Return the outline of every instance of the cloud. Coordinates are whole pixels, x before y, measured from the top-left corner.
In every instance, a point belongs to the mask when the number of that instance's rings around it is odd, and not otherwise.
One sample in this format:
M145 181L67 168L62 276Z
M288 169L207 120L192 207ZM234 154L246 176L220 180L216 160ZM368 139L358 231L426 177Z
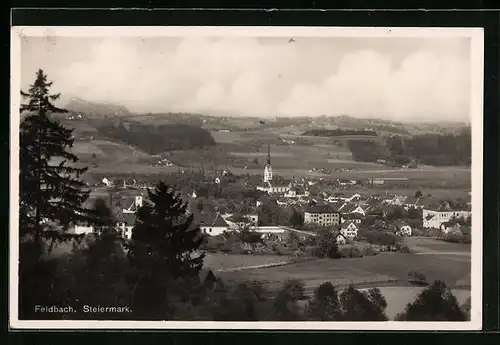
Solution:
M437 49L435 45L421 46L407 54L398 61L388 52L378 49L339 49L333 44L309 44L298 40L291 45L285 40L266 41L250 38L207 39L203 38L185 38L174 44L160 41L153 46L136 41L107 39L92 43L87 57L58 67L53 78L61 92L93 101L106 101L120 103L135 111L193 111L217 114L268 116L333 115L346 114L354 116L420 120L467 120L469 116L470 71L468 57L457 54L452 50Z

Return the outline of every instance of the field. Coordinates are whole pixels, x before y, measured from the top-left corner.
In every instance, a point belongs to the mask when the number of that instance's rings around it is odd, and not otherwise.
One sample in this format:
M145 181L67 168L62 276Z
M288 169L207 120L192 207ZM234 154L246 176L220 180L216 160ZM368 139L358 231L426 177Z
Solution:
M302 130L292 127L274 128L262 126L244 131L240 130L227 132L210 131L217 143L215 148L196 150L188 150L173 152L171 158L175 164L185 167L212 169L216 166L220 169L225 169L237 174L250 174L261 175L267 154L267 144L271 145L271 159L275 175L286 178L297 177L328 177L351 179L387 178L398 177L408 178L411 188L418 188L422 185L445 189L457 188L470 189L470 168L458 167L428 167L422 166L416 169L395 169L380 164L354 161L346 143L346 139L354 139L354 136L330 137L300 136ZM82 121L71 122L75 127L76 142L72 151L80 157L82 163L90 166L89 173L111 174L116 171L140 174L154 174L177 171L177 167L171 168L155 167L151 165L157 158L124 143L108 141L98 137L90 119L90 122ZM322 169L336 170L328 176L318 171ZM381 138L363 136L356 139L379 140ZM238 121L247 125L253 119L242 119ZM238 119L230 119L228 126ZM89 140L89 135L95 135L94 140ZM380 186L382 190L394 187ZM283 139L294 143L284 143ZM86 139L81 139L82 134Z
M236 269L244 267L249 267L284 262L290 261L293 258L283 255L280 256L276 255L240 255L230 254L226 255L217 253L219 254L207 254L204 260L204 269L210 269L215 271L222 270L229 270Z
M460 254L466 256L470 256L471 250L471 245L469 244L453 243L436 240L432 238L420 237L411 237L405 239L405 242L413 251L422 253L443 254L453 253Z
M303 280L310 291L324 282L329 281L336 285L347 285L352 283L362 285L367 283L374 286L386 284L390 280L397 280L404 284L408 279L408 273L414 271L422 273L428 281L441 280L450 286L470 286L470 255L462 248L463 255L447 255L447 253L435 253L435 255L422 255L398 253L384 253L374 256L351 259L340 259L336 260L318 259L281 266L262 268L233 272L219 272L223 280L234 281L256 280L266 283L269 287L276 288L284 281L291 278ZM458 251L457 246L446 244L441 251L450 253ZM234 257L229 255L215 260L229 260L226 265L233 265ZM434 239L436 245L441 244ZM279 256L277 261L282 261ZM267 258L261 258L266 262Z

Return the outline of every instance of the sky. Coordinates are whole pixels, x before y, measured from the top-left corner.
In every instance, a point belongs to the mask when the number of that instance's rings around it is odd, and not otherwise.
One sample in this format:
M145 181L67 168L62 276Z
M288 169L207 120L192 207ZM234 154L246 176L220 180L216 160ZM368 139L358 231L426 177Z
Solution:
M90 101L122 104L134 112L195 112L210 115L271 117L280 116L295 116L346 115L365 118L378 118L402 121L470 121L470 40L466 38L385 38L298 37L289 43L289 38L213 37L89 38L61 37L57 38L27 37L21 44L21 84L25 90L34 80L36 71L41 67L53 82L53 91L62 93L64 98L77 97Z

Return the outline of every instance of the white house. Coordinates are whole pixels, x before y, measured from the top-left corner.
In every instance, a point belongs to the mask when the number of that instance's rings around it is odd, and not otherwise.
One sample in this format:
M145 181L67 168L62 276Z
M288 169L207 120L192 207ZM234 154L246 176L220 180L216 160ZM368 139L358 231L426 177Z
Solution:
M289 187L288 191L285 192L284 197L289 198L294 198L307 197L310 195L309 191L306 190L298 187L296 186L292 186L294 187Z
M272 185L271 182L267 182L262 186L257 186L256 189L262 191L263 191L269 194L282 194L287 193L290 189L289 185Z
M423 228L430 228L441 229L443 223L447 223L454 218L461 219L466 219L471 216L471 210L451 210L445 207L441 207L435 210L431 209L423 209L422 218L423 216Z
M228 224L223 218L220 214L216 214L215 218L210 222L201 222L200 227L203 233L211 236L215 236L220 235L225 232L229 230L229 226Z
M348 239L352 239L356 238L358 233L358 229L356 225L352 222L346 222L342 224L341 227L340 233Z
M350 222L352 222L358 225L361 224L362 220L364 216L362 214L358 213L352 213L348 214L342 214L341 219L341 223Z
M358 205L350 203L345 203L339 208L339 212L343 213L344 214L359 214L363 216L365 216L367 211L370 207L370 205Z
M102 179L102 183L103 183L108 187L112 187L114 185L113 181L108 179L106 177Z
M135 213L139 208L143 206L143 204L144 200L142 196L135 196L134 200L133 201L130 205L129 207L123 209L122 212L125 214L135 214Z
M339 233L336 237L336 243L339 245L346 244L347 240L347 238L341 233Z
M132 230L135 224L136 218L136 217L135 213L129 213L121 212L116 216L117 218L117 222L116 227L120 233L123 238L127 239L131 239L132 235Z
M412 235L412 229L408 224L404 223L399 223L396 225L397 229L397 235L405 237L408 237Z
M80 225L76 224L74 228L74 233L79 235L84 234L89 234L94 232L94 230L93 226Z

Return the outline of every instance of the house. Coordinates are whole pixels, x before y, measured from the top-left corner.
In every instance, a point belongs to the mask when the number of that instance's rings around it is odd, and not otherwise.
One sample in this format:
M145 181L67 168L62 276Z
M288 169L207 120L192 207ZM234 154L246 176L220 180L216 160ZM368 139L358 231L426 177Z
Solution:
M287 198L294 198L307 197L310 195L309 191L298 186L291 186L288 191L285 192L284 197Z
M360 194L356 193L352 195L351 196L344 199L345 201L350 202L356 202L361 200L362 198L362 196Z
M76 224L73 230L75 234L80 235L85 234L89 234L94 232L94 227L92 226Z
M105 178L102 179L102 183L106 185L106 187L113 187L114 185L113 181L105 177Z
M341 227L340 233L346 237L348 239L352 240L357 237L358 232L358 228L355 224L354 222L346 222L342 224Z
M137 182L135 179L131 178L127 179L124 179L123 182L123 187L126 188L131 187L135 187Z
M198 220L200 228L204 234L211 236L215 236L220 235L225 232L229 230L229 226L228 224L219 213L212 217L204 217Z
M250 226L254 226L254 227L258 225L258 220L259 218L257 214L231 214L223 216L223 218L231 229L235 229L242 228L248 225Z
M336 237L336 241L337 245L347 244L345 243L347 243L347 239L342 233L338 233Z
M448 222L453 219L466 219L472 215L471 210L454 210L450 208L448 204L444 204L439 207L434 209L423 209L422 213L423 221L423 228L429 228L442 229L442 225Z
M341 223L349 222L349 221L354 223L357 224L361 224L362 220L365 217L361 214L357 213L350 213L348 214L342 214L341 217Z
M145 200L140 194L139 196L135 196L133 200L129 200L126 204L130 204L129 205L128 207L123 209L122 212L125 214L135 214L135 213L139 208L143 206L144 202L151 203L149 200Z
M366 213L370 207L369 205L358 205L350 203L347 203L343 205L338 209L341 213L345 214L349 214L356 213L361 215L365 217Z
M385 204L386 203L393 206L402 206L404 205L407 198L406 196L400 196L396 195L391 199L389 199L385 200Z
M269 194L282 194L287 193L290 189L289 185L274 185L270 182L266 182L263 186L257 186L256 189L265 192Z
M329 205L317 205L310 207L304 211L304 224L316 224L324 226L336 225L340 225L340 213L333 208Z
M410 226L404 222L400 221L395 222L396 234L403 237L408 237L412 235L412 230Z
M407 211L412 208L417 209L415 208L419 208L418 201L419 203L420 197L418 197L410 196L409 198L408 196L404 202L403 206Z
M129 213L121 212L119 211L115 216L117 220L117 222L116 227L122 237L126 239L131 239L132 235L132 230L135 224L136 218L136 217L135 213Z
M461 226L458 222L448 222L441 225L441 230L446 234L451 234L462 235Z

